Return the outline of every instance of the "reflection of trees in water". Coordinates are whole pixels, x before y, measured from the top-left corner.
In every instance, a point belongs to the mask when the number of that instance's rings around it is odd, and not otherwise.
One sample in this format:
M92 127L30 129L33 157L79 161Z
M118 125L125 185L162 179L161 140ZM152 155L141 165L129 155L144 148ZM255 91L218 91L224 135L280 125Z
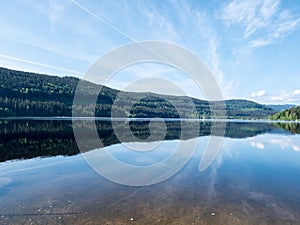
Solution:
M16 159L25 159L37 157L44 157L60 155L74 155L79 153L73 133L72 125L72 121L68 120L2 120L0 123L0 161ZM113 127L111 121L96 121L96 125L99 137L104 146L98 146L97 141L91 138L95 122L90 120L84 121L77 121L75 126L79 126L81 133L81 141L84 141L84 151L88 151L97 148L120 143L120 139L127 142L136 141L157 141L162 139L166 140L185 139L189 139L201 136L206 136L210 135L212 125L222 127L224 122L201 121L197 125L197 121L165 121L166 131L158 128L150 131L149 126L149 121L122 121L114 122ZM236 138L245 138L268 132L279 127L294 133L299 133L299 124L276 124L245 122L226 122L225 137ZM161 122L152 122L153 127L159 127ZM118 131L118 138L114 132L114 129ZM126 129L129 124L130 130Z
M273 124L277 127L285 130L288 131L293 134L300 134L300 124L298 123L275 123Z
M76 145L72 131L71 121L59 121L55 120L49 121L25 120L6 120L0 122L0 161L4 161L14 159L21 159L32 158L41 156L42 157L60 155L73 155L79 152Z

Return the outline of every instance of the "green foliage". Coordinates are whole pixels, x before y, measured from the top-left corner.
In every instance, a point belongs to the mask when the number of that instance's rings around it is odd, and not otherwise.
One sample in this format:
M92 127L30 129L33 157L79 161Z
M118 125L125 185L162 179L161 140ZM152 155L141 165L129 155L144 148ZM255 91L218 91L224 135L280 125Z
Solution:
M292 121L296 121L300 120L300 106L296 107L294 107L290 109L282 111L273 115L269 117L269 119L274 120L279 120Z
M80 80L74 77L61 77L11 70L4 68L0 68L0 117L15 116L72 116L72 104L76 88ZM210 102L184 96L171 96L147 93L122 92L122 96L118 104L114 104L115 111L119 117L139 117L143 118L148 117L177 118L181 117L188 118L212 118L210 106L214 107L220 115L227 115L225 118L259 119L266 118L274 112L271 108L257 103L245 100L229 100L225 101L226 107L226 112L221 111L221 101ZM73 108L83 116L94 116L103 117L111 117L112 105L120 91L99 85L84 80L84 89L79 93L81 100L81 104ZM90 99L97 99L95 110ZM102 86L100 95L95 96L95 90L99 89Z

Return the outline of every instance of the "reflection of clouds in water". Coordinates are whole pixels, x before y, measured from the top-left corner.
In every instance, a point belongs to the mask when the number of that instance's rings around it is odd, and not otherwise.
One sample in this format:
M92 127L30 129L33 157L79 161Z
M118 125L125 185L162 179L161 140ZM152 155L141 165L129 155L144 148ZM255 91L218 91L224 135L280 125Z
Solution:
M266 135L249 138L248 141L249 145L258 149L265 149L267 146L278 147L283 150L291 150L295 151L300 152L300 140L299 135L288 136L269 134L264 134Z
M137 143L139 142L133 142L126 145L120 144L106 147L105 149L113 158L129 165L136 166L144 166L153 164L158 163L164 160L174 153L176 146L180 143L177 139L176 141L167 141L143 142ZM142 149L142 151L136 151L133 149ZM151 150L150 150L153 146L157 147ZM127 147L130 145L130 148Z
M238 152L236 146L241 144L241 142L249 145L257 149L263 150L264 149L275 149L290 150L300 152L300 140L299 135L293 135L287 136L289 135L273 134L266 134L244 139L235 139L225 138L222 147L220 154L216 158L212 165L209 168L209 173L208 175L209 179L208 183L209 189L209 193L212 198L215 192L215 186L218 179L218 170L223 166L223 161L229 158L234 158Z
M9 184L10 182L11 184L12 179L9 177L1 177L0 180L0 189L5 186Z
M216 182L218 178L218 169L221 167L223 160L222 154L219 154L216 158L213 164L211 165L209 175L208 185L208 189L207 196L211 198L215 196L216 192L215 187Z
M298 146L292 146L294 151L300 151L300 147Z
M195 139L168 141L164 141L159 147L159 148L152 151L133 151L120 144L117 146L108 146L103 149L95 149L95 150L83 153L85 158L88 159L89 163L94 170L102 176L111 181L121 184L132 186L142 186L149 185L161 182L171 177L181 170L191 158L195 149L195 144L199 140ZM143 164L146 162L150 162L150 164ZM138 165L142 162L142 165Z
M220 168L222 167L224 160L230 158L234 158L238 152L236 146L242 143L248 144L254 148L261 150L266 149L278 149L294 151L300 152L300 140L299 135L290 135L292 136L277 134L266 134L244 139L235 139L225 138L222 147L221 153L217 157L214 162L210 167L209 173L208 190L209 197L213 197L216 192L216 188L215 186L218 180Z
M80 160L81 160L80 156L78 155L74 155L76 156L69 157L67 158L63 156L60 156L48 158L37 158L20 161L9 161L9 163L0 164L0 169L2 177L3 175L10 176L15 174L19 174L24 172L33 171L37 172L41 169L47 168L59 165L64 164L69 161Z
M265 148L265 144L257 142L250 142L250 145L253 147L260 149L264 149Z
M208 189L206 195L210 198L216 197L217 191L215 190L215 186L217 182L218 178L218 172L222 165L225 158L232 157L233 157L232 146L231 147L232 140L225 137L223 142L219 153L209 168L208 181Z

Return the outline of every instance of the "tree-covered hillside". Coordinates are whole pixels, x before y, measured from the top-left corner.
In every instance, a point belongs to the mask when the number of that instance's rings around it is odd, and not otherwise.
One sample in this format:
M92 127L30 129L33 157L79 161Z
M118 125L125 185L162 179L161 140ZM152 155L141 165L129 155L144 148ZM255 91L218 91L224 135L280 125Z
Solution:
M212 118L210 107L211 105L229 118L257 119L266 118L276 112L272 109L264 105L245 100L225 100L226 112L222 109L220 101L208 102L203 100L182 96L171 96L148 93L120 92L119 90L101 86L101 93L96 98L98 99L95 110L95 116L110 117L112 106L118 94L122 93L121 104L114 105L115 109L119 116L126 117L150 117L179 118L180 116L174 106L181 111L181 117L190 118ZM76 88L80 80L74 77L62 77L46 75L0 68L0 117L13 116L71 116L73 100ZM85 81L84 89L80 94L85 101L80 105L76 105L74 109L81 112L85 116L94 116L94 110L92 104L89 99L95 97L93 91L99 87L99 85ZM192 111L194 106L197 111Z
M293 121L300 120L300 106L296 107L294 107L290 109L286 110L283 111L275 114L271 116L270 117L271 120L278 120Z
M3 116L71 116L72 112L72 105L75 92L79 79L74 77L64 77L52 76L40 74L11 70L4 68L0 68L0 115ZM118 91L103 86L101 97L101 102L105 105L110 105L118 92ZM84 93L88 100L88 96L93 94L91 90L94 90L97 85L86 81Z

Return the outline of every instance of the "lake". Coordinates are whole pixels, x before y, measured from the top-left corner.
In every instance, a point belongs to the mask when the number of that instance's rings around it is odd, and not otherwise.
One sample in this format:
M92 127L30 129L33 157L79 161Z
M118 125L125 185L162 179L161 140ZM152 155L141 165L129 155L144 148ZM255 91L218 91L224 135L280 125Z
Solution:
M82 118L72 122L69 118L29 118L15 119L0 119L0 224L299 224L300 216L300 125L296 123L282 123L274 122L209 120L199 121L189 120L183 121L179 120L151 121L150 126L148 120L118 120L100 119L96 121ZM214 137L222 141L219 145L208 148ZM211 135L212 128L217 132ZM200 163L206 163L203 168Z

